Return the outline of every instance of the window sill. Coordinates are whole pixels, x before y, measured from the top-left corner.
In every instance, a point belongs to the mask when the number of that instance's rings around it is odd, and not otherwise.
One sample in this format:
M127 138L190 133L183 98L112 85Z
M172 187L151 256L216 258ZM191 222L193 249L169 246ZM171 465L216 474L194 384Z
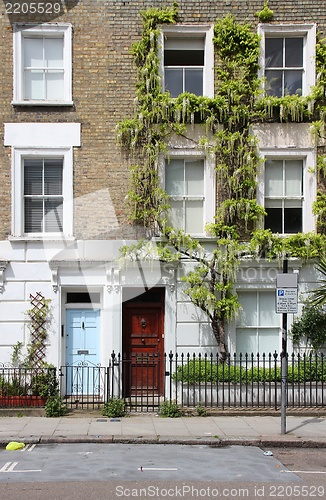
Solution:
M213 242L216 241L216 238L209 235L202 234L198 235L194 234L189 234L189 236L200 243L201 242L205 242L205 243L213 241ZM155 242L167 242L168 240L165 236L161 235L163 236L158 236L152 237L152 241ZM189 233L185 233L187 237L188 234Z
M55 235L37 235L33 236L29 235L24 236L14 236L12 235L8 236L8 240L14 242L38 242L38 241L42 242L46 241L47 242L56 241L69 242L73 242L77 240L74 236L66 236L60 233L61 234Z
M41 106L73 106L73 101L51 101L35 100L31 100L29 101L13 101L10 103L14 106L28 106L28 107L32 106L36 107Z
M272 233L273 236L278 236L284 238L296 236L296 235L301 234L303 235L307 233L308 232L313 232L315 231L314 229L311 231L299 231L291 233L273 232ZM268 229L269 228L265 229L268 230Z

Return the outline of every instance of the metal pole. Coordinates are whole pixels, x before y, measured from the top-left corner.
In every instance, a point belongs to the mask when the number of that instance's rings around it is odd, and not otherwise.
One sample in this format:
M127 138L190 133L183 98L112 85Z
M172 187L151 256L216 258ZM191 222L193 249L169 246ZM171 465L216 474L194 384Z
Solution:
M287 359L287 313L282 313L282 342L281 365L281 433L282 435L286 434L286 415L287 393L287 376L288 372ZM284 258L283 263L283 273L288 273L288 260Z

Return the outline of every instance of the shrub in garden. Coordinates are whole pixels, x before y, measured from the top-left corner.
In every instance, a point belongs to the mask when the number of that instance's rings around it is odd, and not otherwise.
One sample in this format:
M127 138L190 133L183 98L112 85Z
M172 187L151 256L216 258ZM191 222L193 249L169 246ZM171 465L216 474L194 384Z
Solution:
M105 403L101 411L102 415L106 416L111 418L122 417L125 415L125 404L124 400L117 397L110 397L107 403Z
M45 406L45 416L48 417L59 417L65 415L67 408L59 394L60 393L56 393L56 394L48 397Z
M294 344L299 345L302 340L306 339L308 345L309 345L316 351L326 345L326 314L324 308L316 305L310 300L305 300L301 316L295 319L291 328L291 334Z
M240 366L236 364L216 363L206 362L198 359L192 360L187 364L177 366L177 370L173 375L173 379L191 385L209 383L215 384L220 383L241 383L245 384L281 381L281 366L275 367L273 358L270 368L267 360L266 367L261 367L251 366L251 361L249 357L248 367ZM326 381L326 359L322 364L321 359L312 355L298 357L294 356L294 359L289 358L288 373L288 380L295 383L305 381Z
M161 404L159 409L159 413L162 417L166 417L175 418L182 416L182 412L180 408L180 407L176 401L166 400Z
M203 404L203 403L200 402L196 407L196 411L198 415L199 416L206 417L208 413L207 414L207 410Z

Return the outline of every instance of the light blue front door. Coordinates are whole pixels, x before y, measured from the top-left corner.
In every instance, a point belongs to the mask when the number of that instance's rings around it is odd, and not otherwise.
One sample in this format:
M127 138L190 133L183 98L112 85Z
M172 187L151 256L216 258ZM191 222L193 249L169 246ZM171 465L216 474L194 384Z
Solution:
M66 309L66 362L67 382L66 393L71 394L94 394L96 391L96 380L99 376L100 354L100 310L86 309L81 309Z

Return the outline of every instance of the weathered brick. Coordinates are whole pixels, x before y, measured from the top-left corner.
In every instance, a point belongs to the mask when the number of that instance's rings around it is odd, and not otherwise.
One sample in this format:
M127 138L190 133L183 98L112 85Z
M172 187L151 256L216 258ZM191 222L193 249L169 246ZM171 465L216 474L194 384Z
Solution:
M74 195L77 199L83 196L86 204L88 195L97 191L108 190L120 228L120 237L132 234L124 209L124 202L128 186L128 162L117 147L114 134L116 123L131 115L135 91L136 70L129 52L131 44L140 39L142 27L140 11L150 7L172 5L173 1L149 0L116 0L112 1L98 0L66 0L67 10L59 16L11 15L5 14L5 3L1 3L0 28L0 60L1 74L0 97L0 123L11 122L80 122L82 126L82 147L74 149ZM52 108L12 106L13 57L12 36L12 23L17 22L70 22L73 27L73 93L74 105L70 108L64 107ZM217 2L184 0L179 0L179 22L187 24L212 23L231 12L241 22L257 23L254 13L261 10L264 2L260 0L222 0ZM326 34L326 12L316 0L306 0L301 2L269 0L269 7L274 10L273 23L307 23L315 22L322 33ZM11 150L3 146L3 124L0 129L0 239L5 239L11 231ZM88 234L89 224L84 224L85 211L75 210L75 235L79 238L93 237L97 225L100 232L108 238L117 236L117 230L110 217L104 222L100 213L92 214L92 232Z

